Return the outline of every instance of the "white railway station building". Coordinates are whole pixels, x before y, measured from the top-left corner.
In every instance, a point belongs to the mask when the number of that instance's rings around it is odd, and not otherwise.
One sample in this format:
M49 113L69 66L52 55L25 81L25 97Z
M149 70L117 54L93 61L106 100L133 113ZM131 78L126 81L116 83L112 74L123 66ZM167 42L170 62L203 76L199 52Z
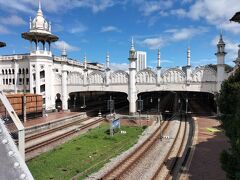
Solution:
M87 62L85 55L83 63L69 58L67 56L66 50L63 49L62 56L54 56L51 51L51 44L59 39L51 33L51 23L46 21L42 11L40 4L35 18L29 22L29 31L22 33L22 37L30 42L31 49L28 54L8 55L0 56L0 90L10 93L33 93L43 95L45 109L48 111L55 109L55 103L57 94L61 95L62 105L62 110L67 110L69 94L73 92L100 91L106 91L121 92L128 95L129 107L129 113L134 114L136 110L137 95L142 92L159 91L169 91L204 92L214 94L219 92L222 83L231 73L225 73L225 44L221 34L217 47L216 58L217 56L217 71L211 68L206 66L194 68L191 65L191 60L190 47L187 51L187 65L183 67L164 69L161 68L160 50L156 58L157 64L156 69L144 69L137 71L136 66L137 54L135 49L133 39L129 54L129 70L126 72L121 70L115 71L110 70L110 58L108 53L106 57L106 68L97 64L94 65ZM240 50L239 56L235 62L239 66L240 58Z

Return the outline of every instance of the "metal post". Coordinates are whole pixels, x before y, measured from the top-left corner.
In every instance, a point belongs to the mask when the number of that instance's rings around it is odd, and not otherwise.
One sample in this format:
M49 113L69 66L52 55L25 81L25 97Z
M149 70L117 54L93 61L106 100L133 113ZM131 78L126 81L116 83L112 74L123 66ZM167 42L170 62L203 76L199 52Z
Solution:
M186 96L186 113L187 115L188 107L188 98Z
M24 160L25 160L25 130L23 129L21 130L19 130L18 133L18 148L21 155Z
M25 123L27 121L27 117L26 113L27 115L26 108L26 94L24 94L23 99L23 119Z
M158 99L158 114L160 111L160 101L161 101L159 97Z

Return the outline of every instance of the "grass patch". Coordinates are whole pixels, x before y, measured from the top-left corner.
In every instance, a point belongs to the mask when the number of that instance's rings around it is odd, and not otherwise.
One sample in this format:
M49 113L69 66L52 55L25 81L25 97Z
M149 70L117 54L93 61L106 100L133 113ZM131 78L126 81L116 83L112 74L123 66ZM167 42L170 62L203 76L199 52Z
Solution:
M120 128L128 133L126 134L122 134L118 133L111 137L106 133L109 126L107 125L103 125L90 131L54 149L35 158L28 162L28 166L33 175L36 180L40 180L55 179L60 180L69 179L79 174L79 179L84 179L88 175L100 169L111 158L115 156L128 149L136 143L139 135L143 132L143 128L123 126Z

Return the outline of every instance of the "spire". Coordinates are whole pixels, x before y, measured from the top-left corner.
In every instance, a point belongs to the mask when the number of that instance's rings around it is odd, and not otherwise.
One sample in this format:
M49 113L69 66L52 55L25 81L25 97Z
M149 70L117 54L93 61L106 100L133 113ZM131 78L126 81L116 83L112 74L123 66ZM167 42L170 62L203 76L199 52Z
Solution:
M62 53L62 57L67 57L67 52L65 42L63 45Z
M109 70L110 68L110 57L109 52L107 52L106 59L106 70Z
M226 54L225 49L225 41L224 43L223 38L222 31L220 34L219 41L217 45L218 52L217 53L217 54L221 53L219 54L223 53Z
M131 49L129 50L134 51L135 51L134 44L134 38L132 36L131 45Z
M39 4L38 7L39 5L38 9L37 16L43 16L42 10L41 7L41 0L39 0Z
M132 36L131 47L129 53L129 60L131 61L135 61L136 59L136 53L134 45L134 40Z
M84 55L84 70L87 70L87 61L86 52Z
M157 62L157 68L160 68L161 66L161 60L160 49L158 49L158 53Z
M187 52L187 66L191 66L191 61L190 63L191 59L191 52L190 47L188 47Z
M39 10L41 10L41 0L39 0Z
M29 27L31 31L32 28L32 18L30 16L29 23Z

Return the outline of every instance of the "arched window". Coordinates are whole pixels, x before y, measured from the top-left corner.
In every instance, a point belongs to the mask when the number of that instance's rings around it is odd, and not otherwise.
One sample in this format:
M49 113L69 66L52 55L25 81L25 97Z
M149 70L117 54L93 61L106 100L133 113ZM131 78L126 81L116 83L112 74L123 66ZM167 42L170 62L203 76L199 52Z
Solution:
M15 70L13 68L12 70L12 74L15 74Z
M21 69L19 67L19 74L21 74Z
M9 69L9 74L11 74L11 69Z
M22 69L22 74L25 74L25 69Z
M8 74L7 68L5 71L5 74Z
M4 75L4 70L2 70L2 74Z
M26 74L30 73L29 72L28 68L26 68Z

